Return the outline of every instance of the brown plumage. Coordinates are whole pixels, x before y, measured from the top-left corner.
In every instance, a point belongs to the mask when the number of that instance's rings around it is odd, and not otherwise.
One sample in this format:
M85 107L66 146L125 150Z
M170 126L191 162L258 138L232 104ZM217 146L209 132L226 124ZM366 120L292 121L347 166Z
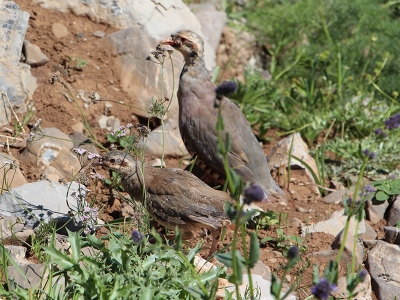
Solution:
M173 34L159 43L171 46L183 55L185 64L181 73L178 92L179 110L179 126L181 135L186 147L191 155L195 156L220 174L225 175L222 158L218 155L217 146L217 133L216 126L218 118L218 108L215 104L222 105L222 115L225 126L225 132L222 132L222 140L226 141L226 132L229 132L232 142L228 158L230 165L243 180L252 184L258 183L263 189L266 194L284 194L271 176L266 157L247 120L239 108L231 101L222 95L217 95L214 84L210 80L209 75L205 67L203 40L199 35L189 30L183 30Z
M103 163L109 168L120 173L122 178L122 186L131 196L134 199L143 201L143 187L145 187L146 196L145 201L146 208L153 219L163 226L172 230L177 226L185 232L189 232L195 229L204 228L209 229L213 236L213 240L209 255L212 255L216 250L221 229L224 224L230 222L224 211L224 206L226 201L232 201L229 195L225 192L214 190L189 172L180 169L158 168L154 168L145 164L144 165L129 154L122 151L111 151L103 157Z

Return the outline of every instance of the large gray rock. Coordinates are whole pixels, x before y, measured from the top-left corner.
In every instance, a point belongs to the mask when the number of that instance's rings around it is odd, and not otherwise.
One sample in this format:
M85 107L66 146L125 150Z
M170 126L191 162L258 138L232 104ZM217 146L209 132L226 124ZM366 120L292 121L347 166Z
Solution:
M220 11L216 9L215 4L210 1L210 2L201 3L197 4L190 4L189 7L195 15L199 21L201 25L202 30L205 36L205 40L209 42L214 52L217 52L221 37L223 29L225 25L227 17L225 11Z
M72 11L74 14L87 16L93 21L100 23L106 23L116 28L125 29L134 26L140 26L146 35L155 39L160 40L181 29L190 29L204 37L199 21L185 4L180 0L93 0L89 1L75 0L35 0L35 2L40 4L42 7L63 12ZM212 69L215 65L215 53L206 39L205 44L205 57L207 68Z
M111 34L99 41L105 47L109 48L114 58L115 70L120 72L121 88L127 94L126 103L133 106L132 111L135 114L144 117L149 117L148 111L151 106L153 97L161 96L162 85L164 88L163 96L167 97L171 97L173 83L172 68L168 59L165 60L164 69L164 82L162 81L161 66L145 59L150 55L150 51L154 49L159 41L155 39L147 36L145 32L139 27L135 26ZM175 51L173 55L175 82L175 90L176 92L179 82L179 75L183 66L183 59L181 54ZM168 111L166 117L177 119L178 113L178 104L175 92Z
M378 299L386 300L398 298L400 294L400 275L399 271L400 255L400 246L389 244L383 241L378 241L375 247L368 252L367 267L372 279L372 287L375 294Z
M354 235L352 234L348 234L345 242L343 239L344 231L343 229L335 238L335 239L331 246L333 250L341 249L340 248L340 247L344 242L344 253L343 251L342 261L347 261L351 262L354 253L355 259L356 268L358 268L363 262L364 251L362 242L357 238L355 250L355 252L353 252L354 248Z
M58 219L60 222L64 222L70 219L68 212L72 209L77 209L77 202L76 198L72 197L71 193L79 188L78 184L74 182L70 187L48 181L40 181L33 183L29 183L13 189L9 192L5 193L0 196L0 214L6 216L20 217L23 221L26 228L35 228L39 223L41 221L47 222L51 219Z
M27 28L28 28L29 13L21 11L17 4L9 0L4 0L0 2L0 57L0 99L3 103L0 107L0 125L4 125L9 123L11 119L11 109L4 93L8 96L12 107L21 113L26 111L25 101L29 99L30 101L37 86L35 77L31 77L30 66L20 62L22 47Z
M15 284L23 288L27 289L32 287L35 288L39 287L42 283L42 279L47 278L47 271L45 275L46 268L48 270L46 263L39 264L31 264L19 267L18 269L14 266L8 266L8 275L9 279L15 282ZM23 274L20 273L21 270Z

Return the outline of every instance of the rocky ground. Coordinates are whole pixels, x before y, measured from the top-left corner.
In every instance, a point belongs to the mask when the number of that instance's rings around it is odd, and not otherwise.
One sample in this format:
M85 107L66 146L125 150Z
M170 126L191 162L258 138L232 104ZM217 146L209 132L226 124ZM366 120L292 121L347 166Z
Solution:
M10 135L16 118L3 127L3 135L10 137L3 141L5 154L12 156L20 165L12 183L23 200L28 195L41 195L34 200L29 199L29 204L38 215L43 214L43 203L54 202L57 197L65 204L66 187L59 183L60 179L71 180L71 171L76 173L80 167L79 161L70 150L89 135L82 125L85 119L97 141L105 148L111 147L105 136L120 126L132 123L135 128L138 123L147 123L146 115L138 109L131 109L117 102L121 102L139 107L138 100L132 100L141 90L142 85L160 74L157 66L142 65L157 39L147 38L149 45L135 44L141 50L132 49L110 48L104 44L104 40L120 30L104 22L97 23L84 16L77 16L71 13L48 10L29 0L15 0L20 8L30 13L29 26L25 38L30 44L25 43L25 48L33 45L40 53L30 57L24 56L33 60L31 72L37 83L37 87L28 106L32 109L32 117L26 125L32 125L40 118L46 135L64 139L41 138L32 143L26 143L29 133L29 126L24 127L25 133L21 132L15 141ZM304 249L301 262L285 279L290 286L300 277L300 288L295 295L299 300L307 297L312 280L312 267L302 269L310 259L312 266L317 262L322 272L330 259L335 257L345 218L342 214L341 200L347 191L341 186L333 187L330 194L323 199L305 169L295 167L291 170L289 182L274 169L274 177L285 191L287 205L263 202L260 206L264 211L271 210L281 215L280 224L259 230L260 239L267 237L278 238L276 228L282 228L286 236L302 236ZM395 260L400 261L400 251L393 245L385 242L384 226L388 225L384 217L388 206L370 209L369 219L361 223L359 232L360 244L356 251L357 265L368 269L371 275L362 287L367 290L360 293L360 299L393 299L386 295L400 295L398 272L392 270L391 263ZM110 190L99 183L90 187L96 196L96 205L101 209L99 218L104 221L135 214L134 210L126 203L112 197ZM282 276L281 266L286 260L275 242L262 243L259 269L264 279L269 280L269 275L264 273L266 268ZM130 74L116 58L131 50L145 54L135 68L142 67L151 73L144 79ZM217 64L223 66L234 51L236 34L230 29L223 28L221 43L216 46ZM176 145L181 145L180 141L172 140L169 145L172 149L166 159L166 167L178 167L184 165L188 158L177 157ZM267 134L273 140L263 146L266 154L279 153L273 146L284 147L290 140L279 141L274 129ZM228 79L233 75L239 77L246 62L241 61L223 70L221 79ZM200 230L190 243L193 247L199 239L204 239L204 249L200 252L203 256L207 254L210 243ZM342 260L340 277L345 276L352 250L352 245L346 248L346 254ZM18 225L18 236L25 238L30 235L35 224ZM93 90L109 100L93 104L88 97ZM142 98L157 96L157 82L153 88L146 88ZM15 232L16 228L7 228L8 220L5 213L0 222L4 234L6 229ZM37 258L21 253L25 265L37 262ZM161 156L150 148L147 160L152 163ZM105 154L100 146L89 145L88 151ZM56 72L63 83L50 84L51 79ZM167 121L170 125L172 138L176 133L171 116ZM222 245L227 245L233 236L229 230ZM156 129L160 122L153 118L150 129ZM15 245L15 239L6 239L5 245ZM97 167L97 172L108 177L108 172ZM13 201L2 197L0 206L4 204ZM75 100L68 94L69 89L73 95L81 95ZM46 206L46 210L59 211L56 207ZM22 121L28 112L17 114ZM242 60L253 53L237 56ZM289 244L289 240L283 240L283 247ZM177 66L182 59L176 56ZM301 141L296 138L296 145L301 145ZM385 280L378 281L385 273ZM382 260L386 252L388 260ZM398 240L391 238L393 244ZM270 160L278 159L271 156Z

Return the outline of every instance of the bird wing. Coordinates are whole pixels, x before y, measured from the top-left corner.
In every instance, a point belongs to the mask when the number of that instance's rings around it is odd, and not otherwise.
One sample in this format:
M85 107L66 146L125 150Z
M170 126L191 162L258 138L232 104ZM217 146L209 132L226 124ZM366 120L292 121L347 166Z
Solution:
M229 195L223 192L214 190L208 186L192 174L180 169L156 169L157 175L153 175L152 184L146 184L146 188L151 201L152 209L153 213L177 225L182 225L186 222L198 222L214 228L221 226L221 221L227 219L224 209L225 200L230 200Z

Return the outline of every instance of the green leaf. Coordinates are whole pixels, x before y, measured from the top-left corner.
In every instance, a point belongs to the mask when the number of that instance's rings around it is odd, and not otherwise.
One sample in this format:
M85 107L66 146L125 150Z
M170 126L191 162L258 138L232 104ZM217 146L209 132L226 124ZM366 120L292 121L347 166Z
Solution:
M277 239L270 237L266 237L262 239L261 242L263 243L271 241L275 241Z
M257 234L255 232L251 232L250 239L250 244L249 263L249 267L252 269L259 259L260 253L260 247Z
M79 262L81 246L81 241L80 236L76 233L72 232L67 229L68 235L69 236L68 239L67 239L71 246L72 258L72 259L74 263L78 263Z
M398 179L393 180L390 185L390 186L392 190L397 189L395 190L400 190L400 178L396 178Z
M52 247L43 247L43 248L47 254L53 258L53 262L56 264L58 264L61 268L65 269L69 269L73 267L75 265L74 264L70 259L69 257L65 255L60 251L51 246Z
M274 297L276 299L280 299L279 291L280 287L280 283L278 281L276 276L272 273L271 276L271 283L270 292Z
M383 201L381 202L388 200L389 198L389 196L385 193L381 191L378 191L375 196L376 200L379 201Z

